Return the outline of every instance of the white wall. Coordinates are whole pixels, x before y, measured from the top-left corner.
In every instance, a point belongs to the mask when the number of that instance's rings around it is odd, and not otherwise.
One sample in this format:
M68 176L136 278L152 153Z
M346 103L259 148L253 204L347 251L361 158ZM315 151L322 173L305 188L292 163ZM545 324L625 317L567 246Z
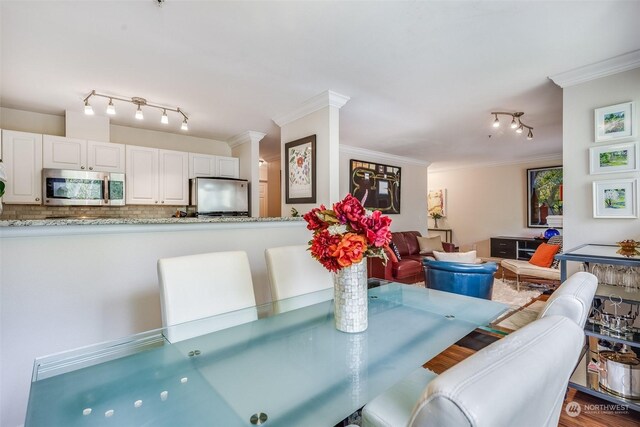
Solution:
M427 226L427 203L426 199L427 189L427 164L418 164L409 160L370 151L358 150L348 146L340 146L340 198L344 198L349 191L350 171L350 159L381 163L401 167L401 192L400 199L401 203L400 214L394 214L388 215L392 220L391 231L417 231L426 236Z
M1 414L0 425L14 427L24 422L33 361L36 357L116 338L161 326L159 291L155 264L159 258L215 251L244 250L248 253L258 304L271 300L263 252L266 247L304 244L310 239L304 221L239 224L200 224L129 226L86 226L1 228L0 233L0 330ZM7 237L11 232L28 232L32 237ZM42 235L46 230L54 235Z
M562 160L559 154L556 159L527 163L489 166L439 171L429 171L429 189L447 189L447 205L446 218L438 220L439 228L452 228L454 242L459 245L462 252L476 248L479 256L486 257L490 256L490 237L503 236L537 236L545 229L535 228L527 228L526 187L526 169L531 168L562 165ZM429 218L430 226L433 226L433 220Z
M594 129L594 109L629 101L635 101L636 108L640 107L640 68L565 88L563 92L563 153L565 169L564 174L564 224L565 246L570 248L587 243L605 243L612 244L619 240L628 239L640 240L640 219L595 219L592 215L592 182L597 180L623 178L640 178L640 173L636 172L599 175L589 175L589 148L595 146ZM634 126L638 129L638 115L636 110ZM639 139L636 133L634 141Z

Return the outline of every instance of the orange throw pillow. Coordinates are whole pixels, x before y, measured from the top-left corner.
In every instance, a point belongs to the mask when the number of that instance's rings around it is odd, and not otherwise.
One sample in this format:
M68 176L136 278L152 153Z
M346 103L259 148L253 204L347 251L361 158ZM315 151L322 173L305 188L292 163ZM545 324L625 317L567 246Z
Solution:
M529 261L531 264L542 267L550 267L553 262L555 254L559 251L560 245L552 245L545 243L541 243L538 247Z
M393 263L398 263L398 259L396 255L389 245L388 244L384 246L384 248L386 252L388 260L392 262Z

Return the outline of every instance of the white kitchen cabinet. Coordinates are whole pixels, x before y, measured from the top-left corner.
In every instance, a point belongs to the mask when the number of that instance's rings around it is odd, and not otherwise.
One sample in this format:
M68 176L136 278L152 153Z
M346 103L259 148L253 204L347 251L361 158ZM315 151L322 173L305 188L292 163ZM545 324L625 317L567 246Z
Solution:
M204 177L213 177L218 176L217 166L218 166L217 156L213 155L193 153L189 153L189 178Z
M189 190L188 186L189 170L188 153L184 152L160 149L159 152L159 195L161 204L172 205L189 205Z
M83 170L107 172L124 172L125 168L125 152L124 145L105 142L101 142L47 135L43 136L43 164L44 168L77 170Z
M217 156L217 176L221 177L232 178L239 178L239 158L229 157Z
M126 204L150 204L179 205L183 206L188 204L188 153L184 152L126 145Z
M87 164L89 170L104 172L110 172L125 173L125 145L115 143L91 141L87 141Z
M5 186L5 193L2 199L5 204L41 204L42 192L41 176L42 164L42 134L2 130L2 145L3 161L7 178Z
M43 141L42 162L44 168L82 170L87 169L86 163L87 151L87 147L86 140L47 135L43 135Z

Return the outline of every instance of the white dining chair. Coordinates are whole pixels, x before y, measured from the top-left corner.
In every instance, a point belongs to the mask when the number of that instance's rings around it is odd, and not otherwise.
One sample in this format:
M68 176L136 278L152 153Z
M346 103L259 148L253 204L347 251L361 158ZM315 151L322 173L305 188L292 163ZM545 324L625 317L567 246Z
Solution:
M478 427L521 426L555 427L558 423L567 385L580 355L584 338L583 330L567 317L555 315L539 319L479 351L438 376L421 368L388 391L377 397L365 406L362 413L363 427L421 427L432 426L447 427L474 426Z
M173 327L168 330L172 343L193 336L257 319L254 293L248 256L244 251L232 251L230 252L218 252L160 259L157 266L160 290L162 318L163 326L168 327L212 316L239 311L235 314L231 314L224 319L218 318L211 322L194 322L188 327ZM240 310L251 307L255 309Z
M593 299L597 288L598 282L597 278L593 274L586 272L579 272L572 275L555 290L547 301L543 309L539 314L538 318L554 315L562 315L572 320L583 329L591 309Z
M312 257L306 245L269 248L265 250L265 255L271 290L272 300L277 301L334 287L331 273Z

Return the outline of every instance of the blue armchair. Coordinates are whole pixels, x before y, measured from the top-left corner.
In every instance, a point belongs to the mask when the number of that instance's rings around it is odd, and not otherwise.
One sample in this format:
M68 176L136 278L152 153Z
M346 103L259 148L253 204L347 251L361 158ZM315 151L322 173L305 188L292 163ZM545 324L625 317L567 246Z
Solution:
M460 294L480 298L491 299L493 287L494 274L497 269L496 263L490 262L479 264L473 264L439 261L433 261L425 259L423 263L425 279L425 284L427 288Z

